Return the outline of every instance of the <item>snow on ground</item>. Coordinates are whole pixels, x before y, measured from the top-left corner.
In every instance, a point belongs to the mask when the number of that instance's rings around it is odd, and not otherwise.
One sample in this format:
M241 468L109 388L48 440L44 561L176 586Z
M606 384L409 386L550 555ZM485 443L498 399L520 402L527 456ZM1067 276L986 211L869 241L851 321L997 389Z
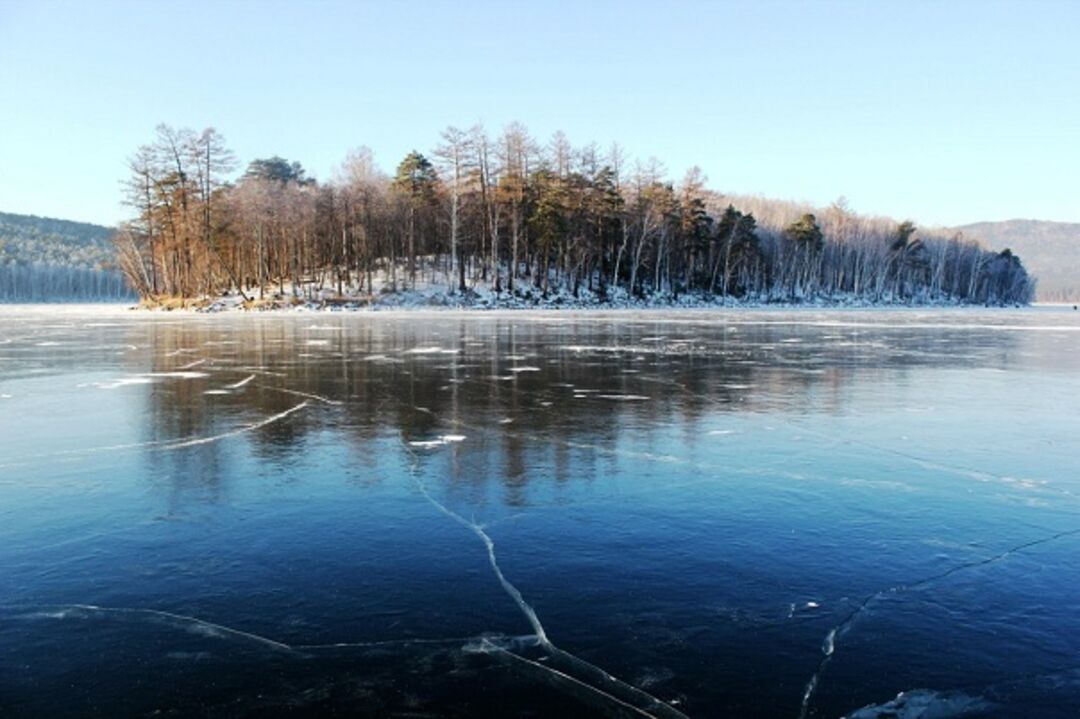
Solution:
M589 310L802 307L831 308L898 307L913 306L908 302L876 301L852 295L821 297L756 296L751 298L722 298L699 293L659 293L637 298L621 287L609 287L603 294L582 284L576 293L567 286L553 282L546 293L529 279L517 279L513 293L505 289L506 268L502 274L504 286L501 292L494 292L489 281L473 281L464 292L451 289L456 283L442 273L421 272L413 286L408 282L405 270L401 268L394 279L385 271L375 272L371 286L343 285L340 295L335 285L308 282L294 285L290 282L268 285L261 291L248 291L249 302L235 290L218 297L205 297L185 303L177 302L159 309L177 309L180 305L201 312L264 310L303 312L317 311L460 310L519 310L568 309ZM936 299L918 303L918 307L942 307L961 306L958 302L948 299Z
M463 310L474 311L497 310L596 310L765 309L771 308L786 309L798 307L825 309L857 309L883 307L921 307L944 308L965 306L954 302L938 302L919 305L907 305L873 302L855 297L818 298L814 300L795 303L771 301L712 298L695 295L682 295L677 298L667 297L634 298L626 297L614 297L605 301L595 297L574 297L561 294L529 298L504 292L497 294L493 292L456 294L403 291L382 297L372 302L345 299L304 301L297 304L273 304L258 308L258 310L302 312L323 311L327 312L427 310ZM245 311L241 303L218 300L197 311L205 312Z
M621 288L611 289L604 298L597 293L582 289L577 296L566 290L551 291L546 295L532 287L518 287L513 293L506 291L497 292L487 287L470 288L463 292L451 291L440 285L386 292L373 296L323 291L312 298L297 298L286 287L286 293L270 295L252 309L265 310L284 310L296 312L328 311L447 310L549 310L565 309L586 310L702 309L784 307L845 308L860 308L882 306L907 306L887 302L877 303L855 296L822 297L792 302L760 298L721 298L694 293L652 295L645 297L634 297ZM247 309L239 296L227 296L209 302L199 311L214 312L243 310ZM941 307L960 306L958 302L942 300L918 305L925 307Z

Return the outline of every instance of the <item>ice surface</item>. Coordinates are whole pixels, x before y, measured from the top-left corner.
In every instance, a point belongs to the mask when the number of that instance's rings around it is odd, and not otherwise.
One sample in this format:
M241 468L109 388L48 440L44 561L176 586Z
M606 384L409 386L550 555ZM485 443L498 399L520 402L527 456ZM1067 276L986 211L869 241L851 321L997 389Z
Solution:
M264 711L318 695L332 708L377 706L386 713L454 714L443 702L476 701L503 685L500 708L541 715L796 717L1001 715L1077 716L1077 682L1060 678L1080 648L1075 604L1080 424L1077 317L1039 310L836 312L808 309L757 312L377 312L336 316L128 313L119 316L0 310L0 548L6 609L0 627L0 655L24 672L7 684L52 717L62 695L96 703L121 695L149 714L174 668L196 688L225 683L255 697L263 674L290 688L265 700ZM341 691L359 685L397 698L382 705ZM122 670L88 673L111 656ZM331 676L342 665L364 667L351 676Z
M852 612L837 625L828 631L822 645L822 657L817 669L805 687L800 715L800 719L809 716L811 704L825 670L835 653L837 641L851 631L857 620L870 610L874 604L885 598L906 592L925 588L950 577L955 574L995 563L1021 552L1069 537L1080 535L1080 528L1058 532L1049 536L1029 541L1009 548L985 558L959 564L937 573L886 588L865 597Z

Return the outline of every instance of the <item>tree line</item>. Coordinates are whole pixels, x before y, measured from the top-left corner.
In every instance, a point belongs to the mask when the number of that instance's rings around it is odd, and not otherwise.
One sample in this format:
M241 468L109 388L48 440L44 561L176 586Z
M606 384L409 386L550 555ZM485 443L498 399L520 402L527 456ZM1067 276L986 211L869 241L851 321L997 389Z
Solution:
M130 301L134 296L124 276L114 269L40 263L9 263L0 263L0 301L5 303Z
M235 291L252 300L271 294L300 296L369 294L441 286L451 293L485 290L536 297L562 293L604 300L630 297L675 300L682 296L795 302L818 298L852 298L878 302L954 301L997 304L1030 302L1035 285L1013 252L989 252L967 237L916 228L912 223L857 215L841 200L824 210L755 197L730 196L707 189L705 175L696 167L676 184L657 160L630 163L621 148L574 147L561 132L544 144L515 122L494 136L481 127L446 129L429 155L412 150L389 175L381 170L366 147L349 153L332 181L316 182L298 162L275 157L254 160L236 177L237 161L219 133L159 126L153 141L138 148L129 161L124 195L134 214L117 232L118 261L130 285L144 298L213 296Z

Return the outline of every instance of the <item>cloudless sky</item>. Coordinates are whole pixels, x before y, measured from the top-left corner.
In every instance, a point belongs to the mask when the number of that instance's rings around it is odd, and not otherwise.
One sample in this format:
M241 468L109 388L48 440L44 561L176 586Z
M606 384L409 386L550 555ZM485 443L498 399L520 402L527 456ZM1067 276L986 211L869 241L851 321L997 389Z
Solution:
M544 140L561 128L575 145L619 142L633 158L660 158L676 181L695 163L704 170L713 189L828 204L843 194L856 211L946 225L1021 217L1080 222L1080 0L977 1L715 2L545 0L538 2L272 2L0 0L0 210L112 224L125 216L119 182L126 175L125 161L138 145L151 140L157 123L220 130L242 162L275 154L299 161L320 180L329 179L350 148L367 144L388 171L412 148L430 151L444 127L483 122L493 134L514 119Z

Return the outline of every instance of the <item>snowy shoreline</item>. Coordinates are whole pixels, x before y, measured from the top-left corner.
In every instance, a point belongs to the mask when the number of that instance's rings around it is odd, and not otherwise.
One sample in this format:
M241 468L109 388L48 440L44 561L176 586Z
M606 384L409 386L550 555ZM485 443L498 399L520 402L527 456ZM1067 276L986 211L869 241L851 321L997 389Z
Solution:
M692 294L633 297L620 289L610 292L604 299L594 292L581 292L577 298L565 291L552 293L545 297L537 291L495 292L486 288L451 293L441 288L429 288L386 292L375 295L340 295L326 291L314 295L300 296L288 290L245 301L239 294L164 302L160 307L143 302L135 308L155 312L184 311L203 313L238 312L349 312L428 311L482 312L499 311L590 311L755 310L834 309L838 310L869 309L1019 308L1024 305L987 305L966 303L952 298L938 298L923 300L875 300L849 295L835 297L769 298L738 299Z
M152 307L138 304L109 302L93 303L0 303L0 313L45 312L59 315L94 313L115 314L123 316L194 315L210 315L225 314L237 316L281 315L323 313L358 315L468 314L473 315L541 313L547 315L570 314L619 314L681 312L700 313L719 312L878 311L960 311L1074 310L1074 306L1067 303L1033 303L1026 305L978 305L959 302L899 303L834 300L819 300L796 303L772 302L671 302L543 304L504 302L481 305L460 303L430 304L423 302L394 302L367 304L345 302L339 303L303 302L293 305L266 305L256 308L245 308L241 302L228 302L217 300L202 306L170 307Z

